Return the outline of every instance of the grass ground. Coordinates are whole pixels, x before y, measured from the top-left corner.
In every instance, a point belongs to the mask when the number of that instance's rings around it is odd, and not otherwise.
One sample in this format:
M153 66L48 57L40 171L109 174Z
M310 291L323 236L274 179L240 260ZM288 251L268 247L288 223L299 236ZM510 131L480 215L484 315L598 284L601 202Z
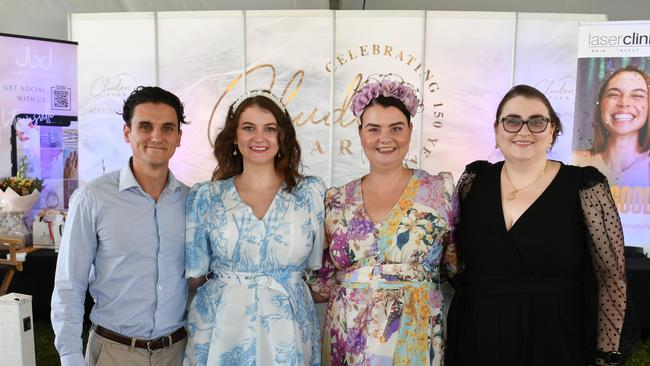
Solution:
M638 347L633 354L627 361L624 366L646 366L650 365L650 339L648 339Z
M59 358L53 344L54 336L49 322L41 321L34 322L34 325L36 360L37 366L54 366L59 365ZM650 339L648 339L638 347L633 355L629 358L625 364L625 366L650 366ZM87 325L84 332L84 346L87 334Z
M55 366L60 365L59 356L54 346L54 334L50 322L44 321L34 321L34 334L35 348L36 366ZM84 333L83 338L84 346L87 339L89 324L84 325Z
M45 366L54 365L58 365L59 359L58 354L53 344L54 340L54 335L49 322L34 322L34 334L35 348L36 364Z

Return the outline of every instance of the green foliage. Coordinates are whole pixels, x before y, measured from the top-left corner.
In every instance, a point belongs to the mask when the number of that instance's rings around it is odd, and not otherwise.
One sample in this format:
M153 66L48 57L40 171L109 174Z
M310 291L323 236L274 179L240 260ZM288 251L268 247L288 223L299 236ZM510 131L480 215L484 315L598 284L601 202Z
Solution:
M650 339L649 339L639 345L635 351L630 357L625 364L625 366L650 366Z

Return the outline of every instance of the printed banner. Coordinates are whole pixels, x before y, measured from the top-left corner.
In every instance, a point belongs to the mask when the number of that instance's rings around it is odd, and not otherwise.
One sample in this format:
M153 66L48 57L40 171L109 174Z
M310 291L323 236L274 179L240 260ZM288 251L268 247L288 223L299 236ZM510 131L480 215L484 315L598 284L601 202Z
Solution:
M180 146L172 158L170 165L176 177L189 184L210 179L216 164L213 154L213 146L216 136L223 126L228 107L243 91L242 72L244 68L244 19L242 11L213 11L209 12L158 12L158 57L160 86L176 94L184 104L186 119L190 124L181 127L183 133Z
M563 129L554 146L548 155L550 159L559 160L569 164L571 159L576 76L578 35L577 27L580 21L605 21L605 15L589 14L553 14L519 13L517 20L517 36L515 64L513 85L526 84L536 87L546 95L561 121Z
M338 152L332 150L340 144L330 145L330 128L332 121L330 115L332 74L326 70L332 58L333 32L333 12L328 10L306 10L302 11L250 11L246 13L246 90L269 89L284 102L292 118L301 147L304 174L321 176L328 183L329 177L330 157Z
M422 167L429 172L449 171L457 181L466 164L476 160L492 160L496 151L493 124L496 107L501 97L511 86L512 64L514 48L515 13L432 12L428 12L427 25L427 38L424 109L422 147Z
M100 175L123 167L131 153L130 146L124 142L122 131L124 123L120 115L124 101L134 88L140 85L156 85L156 51L154 13L105 13L101 14L71 14L70 37L79 43L78 60L79 64L79 176L81 185Z
M574 72L578 20L603 18L579 15L533 15L506 13L395 11L293 11L174 12L126 14L72 15L72 38L81 42L80 99L81 103L82 181L122 166L130 153L121 136L123 123L117 113L131 88L141 84L157 84L178 94L185 105L190 125L184 126L181 146L170 163L177 176L187 184L209 179L215 166L212 144L225 119L227 107L245 90L269 88L287 104L301 143L306 174L320 175L331 185L341 185L366 173L369 166L360 146L356 119L349 110L351 92L371 74L394 73L420 89L424 104L414 119L414 132L406 164L433 172L450 171L457 179L467 163L478 159L499 160L499 156L494 146L493 120L498 100L516 82L532 83L547 93L570 127L574 92L570 87ZM570 155L561 139L554 153L553 158L568 161ZM570 129L564 139L570 140Z
M352 91L370 75L391 73L398 75L422 91L422 82L421 77L424 67L424 32L425 12L421 11L338 11L336 13L335 56L326 66L328 72L334 72L334 111L335 119L333 131L333 160L331 185L338 186L367 174L369 166L360 146L357 120L349 109ZM407 164L413 167L419 167L419 137L421 133L421 112L410 120L414 126L409 153L406 158Z
M585 23L579 26L577 82L578 95L575 105L575 118L573 142L573 164L584 166L589 165L596 167L607 177L622 220L626 245L643 246L646 252L650 251L650 134L649 130L650 40L650 22L636 22Z
M66 209L69 197L78 185L77 167L77 44L72 42L31 38L0 34L0 101L1 111L0 140L0 177L14 175L22 158L27 157L28 166L27 177L44 179L44 188L34 209L45 208ZM12 125L15 129L12 139ZM15 155L11 156L13 146Z

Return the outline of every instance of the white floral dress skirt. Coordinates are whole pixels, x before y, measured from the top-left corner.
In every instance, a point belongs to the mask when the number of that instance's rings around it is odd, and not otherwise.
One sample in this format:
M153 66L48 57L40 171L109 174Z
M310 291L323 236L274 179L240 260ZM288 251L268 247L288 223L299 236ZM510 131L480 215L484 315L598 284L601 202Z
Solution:
M323 202L325 187L321 179L314 177L304 177L290 193L281 187L264 217L260 220L255 217L252 210L239 196L231 179L223 181L200 183L193 187L188 197L186 225L186 278L208 276L208 281L200 287L190 306L187 325L189 336L183 365L320 365L320 329L314 304L303 276L304 270L320 268L323 248Z

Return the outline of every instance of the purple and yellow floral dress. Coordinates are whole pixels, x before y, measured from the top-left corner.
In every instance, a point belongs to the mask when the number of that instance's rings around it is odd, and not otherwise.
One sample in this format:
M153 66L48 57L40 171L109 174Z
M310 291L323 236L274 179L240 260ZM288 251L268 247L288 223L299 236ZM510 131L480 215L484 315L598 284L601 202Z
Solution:
M328 365L441 365L443 358L443 299L439 285L442 272L455 270L456 258L452 237L455 214L453 181L449 172L433 176L422 170L414 170L412 176L398 201L381 223L375 224L365 212L360 178L341 187L328 189L325 201L325 225L326 239L322 269L311 274L309 281L312 291L330 297L323 330L323 364Z

